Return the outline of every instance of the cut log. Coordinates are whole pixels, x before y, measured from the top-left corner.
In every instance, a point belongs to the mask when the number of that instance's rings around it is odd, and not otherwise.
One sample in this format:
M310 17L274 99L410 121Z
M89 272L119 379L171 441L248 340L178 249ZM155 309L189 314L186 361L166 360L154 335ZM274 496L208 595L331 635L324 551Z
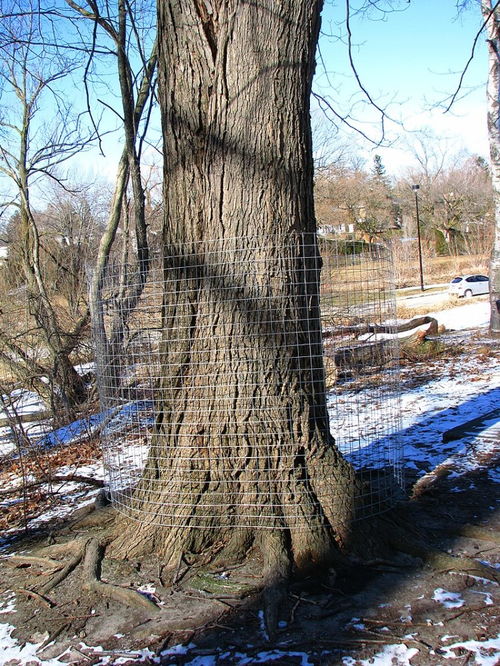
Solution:
M335 366L339 371L354 370L380 368L395 360L393 340L377 340L375 341L354 341L350 345L337 348L328 344L325 345L325 353L326 357L334 360ZM427 329L417 330L411 335L406 337L400 342L406 347L423 342L427 335L435 335L438 331L438 323L436 319L428 316L413 319L409 322L395 326L371 324L361 324L353 326L344 326L323 333L323 337L330 338L334 336L348 333L362 335L369 333L391 333L395 334L410 331L428 325Z
M368 323L363 322L358 324L334 327L334 328L323 330L323 338L326 339L334 337L340 337L348 335L354 335L358 337L369 333L376 334L396 334L410 331L428 324L427 334L436 334L438 330L438 321L434 318L427 315L422 317L418 317L398 325L391 324L387 325Z

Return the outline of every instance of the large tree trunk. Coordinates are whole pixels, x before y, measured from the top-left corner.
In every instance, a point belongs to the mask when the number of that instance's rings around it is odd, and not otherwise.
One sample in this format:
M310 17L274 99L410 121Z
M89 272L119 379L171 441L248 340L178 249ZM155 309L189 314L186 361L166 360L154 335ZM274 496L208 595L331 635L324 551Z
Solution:
M232 556L239 557L258 534L268 567L284 571L291 562L300 570L328 559L336 548L346 546L353 509L354 473L338 452L328 430L318 297L319 272L312 193L312 154L309 121L309 99L321 4L318 0L263 0L257 4L234 0L206 3L201 0L161 0L159 4L160 64L159 94L164 127L165 191L164 243L166 288L164 294L161 398L155 436L143 478L136 489L131 505L142 519L123 534L117 546L128 556L154 549L170 564L184 551L197 552L223 542Z
M491 335L500 336L500 11L498 7L492 12L492 0L481 0L482 15L487 23L486 27L487 33L489 71L488 75L487 96L488 130L493 190L495 203L495 217L494 240L491 257L490 270L490 301L491 305L490 328Z

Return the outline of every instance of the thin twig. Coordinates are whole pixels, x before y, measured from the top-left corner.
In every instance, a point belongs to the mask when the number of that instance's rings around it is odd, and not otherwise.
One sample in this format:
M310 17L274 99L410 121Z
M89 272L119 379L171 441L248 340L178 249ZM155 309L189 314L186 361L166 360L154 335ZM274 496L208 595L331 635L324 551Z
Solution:
M289 624L293 624L293 623L295 619L295 615L296 611L302 600L302 597L299 597L296 601L294 605L291 610L289 621Z
M91 661L92 659L92 657L90 657L75 646L71 646L71 650L76 652L78 654L85 658L87 661Z
M357 83L360 89L374 108L379 111L381 115L382 137L385 135L385 127L384 122L387 115L385 111L375 102L367 89L364 85L361 80L354 61L352 50L352 33L350 23L350 0L346 0L346 16L345 23L347 32L348 44L348 56L351 69L355 77Z

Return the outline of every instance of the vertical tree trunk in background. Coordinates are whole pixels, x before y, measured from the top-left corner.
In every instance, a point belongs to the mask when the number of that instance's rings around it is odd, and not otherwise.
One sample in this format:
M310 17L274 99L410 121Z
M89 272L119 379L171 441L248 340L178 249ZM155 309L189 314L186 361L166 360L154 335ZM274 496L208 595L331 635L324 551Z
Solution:
M25 104L20 144L18 167L18 177L20 200L21 235L23 251L22 263L26 281L30 314L33 316L45 340L52 364L50 375L51 385L49 394L55 416L61 416L57 412L61 409L67 412L63 418L70 418L73 409L84 402L87 396L87 388L84 381L77 372L70 360L70 354L76 342L71 343L59 323L52 303L47 293L47 285L41 269L40 254L41 245L37 226L32 213L29 196L30 192L27 167L30 126L30 109L25 99Z
M329 559L336 548L346 545L353 508L354 472L337 450L329 431L325 395L318 296L319 268L316 261L309 101L321 5L320 0L262 0L256 3L239 0L159 0L159 95L164 131L165 274L174 276L165 290L163 360L169 378L163 381L156 436L144 476L134 494L134 507L148 517L124 532L117 546L128 557L153 549L167 562L177 562L182 551L199 552L223 541L230 556L240 557L257 537L268 572L279 570L283 576L291 563L301 570ZM194 530L193 524L210 529Z
M500 8L496 8L492 14L492 0L481 0L481 7L483 16L486 22L489 70L488 76L487 97L488 129L491 165L492 181L495 203L495 216L494 239L490 268L490 301L491 305L490 328L491 335L500 336Z

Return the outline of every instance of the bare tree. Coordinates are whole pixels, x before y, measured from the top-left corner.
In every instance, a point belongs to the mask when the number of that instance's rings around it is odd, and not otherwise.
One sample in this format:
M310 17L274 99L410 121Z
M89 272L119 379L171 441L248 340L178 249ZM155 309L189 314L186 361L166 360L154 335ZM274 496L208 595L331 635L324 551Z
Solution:
M491 0L481 0L481 10L486 25L489 63L487 94L488 114L488 130L490 150L491 172L495 205L495 229L490 268L490 301L491 305L490 326L490 333L495 336L500 336L500 8L499 3Z
M59 234L56 244L40 231L40 224L48 218L35 213L32 206L33 186L44 177L62 183L54 169L100 136L96 117L95 80L111 60L119 86L119 108L113 110L105 99L97 104L120 119L124 140L124 147L117 174L114 195L100 240L91 303L97 298L120 222L124 217L133 219L134 242L130 244L128 232L121 235L127 248L136 256L140 267L139 280L121 285L120 298L130 307L142 291L149 264L145 194L141 173L141 158L154 90L156 61L156 46L153 39L150 56L146 58L143 50L148 46L143 34L154 31L154 25L127 2L104 3L101 10L96 2L85 2L82 6L69 0L66 7L12 1L9 7L4 5L2 44L3 60L6 64L3 89L20 107L17 125L7 116L2 124L2 172L11 178L17 190L21 240L19 255L28 287L30 309L50 351L52 367L47 374L55 377L47 396L59 396L68 409L86 399L85 384L71 365L70 356L89 326L90 310L85 298L86 285L82 272L85 253L75 253L72 221L82 217L74 214L78 205L78 194L69 192L65 206L67 228ZM80 104L80 115L71 115L64 90L65 78L71 76L86 90L87 112L85 116L93 127L83 138L81 129L86 103ZM70 307L79 317L68 330L66 318L61 316L55 304L65 291ZM123 337L124 317L120 315L115 319L110 335L111 344L116 344ZM62 283L66 288L56 294L60 279L51 280L54 268L71 277ZM48 109L57 111L50 121L51 132L47 133L41 119L48 116ZM62 209L55 217L60 226L64 217ZM10 349L10 361L21 358ZM66 388L58 386L62 382L73 383ZM26 377L26 368L19 366L22 376ZM11 149L18 141L18 155ZM14 250L8 262L13 267ZM9 198L4 203L10 207L13 201ZM80 265L69 267L67 260ZM50 265L51 275L43 274Z
M410 168L407 173L395 183L397 197L406 211L414 210L414 200L411 187L416 184L420 184L419 197L420 219L424 245L428 253L445 255L472 254L485 255L490 252L491 238L492 192L489 170L479 157L462 152L452 153L439 149L439 141L419 139L419 151L420 159L416 159L418 166Z
M387 238L396 225L396 216L390 184L386 179L368 173L361 167L333 166L328 169L323 168L316 178L315 187L315 195L319 226L337 233L348 234L350 238L363 239L370 242Z
M28 298L29 310L43 338L51 363L50 374L54 389L52 395L58 405L70 409L86 399L86 385L73 366L70 357L89 321L88 309L84 308L70 329L65 328L59 318L42 267L42 248L39 229L32 203L33 187L41 178L57 179L57 167L82 150L92 138L92 133L82 129L80 116L73 114L62 90L62 82L73 73L77 65L75 61L45 43L43 19L36 12L36 5L13 2L7 8L5 4L0 45L2 96L8 99L12 110L0 119L0 172L11 181L14 190L13 199L6 202L10 206L15 205L19 211L21 246L21 261ZM55 110L50 124L42 121L48 105Z
M115 349L115 368L108 368L111 375L119 376L119 350L124 338L127 313L131 311L143 291L150 264L150 252L147 228L145 187L141 169L141 156L153 100L156 80L157 44L153 39L149 55L144 54L145 45L138 27L139 18L130 4L124 0L118 0L115 9L116 14L112 17L110 3L103 3L102 8L92 0L81 3L70 0L66 0L67 5L80 17L93 25L92 37L94 46L89 49L89 64L96 56L95 44L99 42L100 35L111 43L110 51L115 59L120 90L120 109L116 110L120 118L124 137L124 145L117 171L114 193L105 230L100 243L91 288L91 305L94 327L100 344ZM129 255L128 233L123 248L128 261L136 255L139 269L134 275L133 282L124 274L116 296L115 316L109 332L105 328L98 304L101 298L103 281L110 256L122 216L129 213L124 208L130 204L126 196L131 183L132 197L131 201L135 246ZM134 62L139 63L134 70Z

